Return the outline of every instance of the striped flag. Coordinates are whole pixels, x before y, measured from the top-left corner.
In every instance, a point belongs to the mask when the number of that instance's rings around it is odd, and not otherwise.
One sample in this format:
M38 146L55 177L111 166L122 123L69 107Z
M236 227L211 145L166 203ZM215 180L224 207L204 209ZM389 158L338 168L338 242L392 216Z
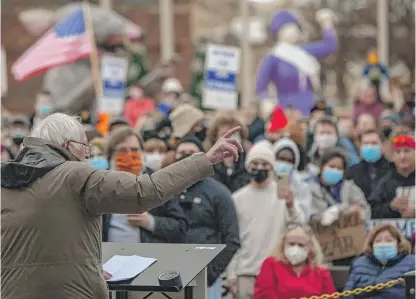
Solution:
M92 45L87 34L86 29L83 10L80 8L73 13L50 30L20 57L12 66L12 74L17 81L22 81L32 76L45 71L51 68L61 65L69 64L81 59L88 57L91 53L92 49Z

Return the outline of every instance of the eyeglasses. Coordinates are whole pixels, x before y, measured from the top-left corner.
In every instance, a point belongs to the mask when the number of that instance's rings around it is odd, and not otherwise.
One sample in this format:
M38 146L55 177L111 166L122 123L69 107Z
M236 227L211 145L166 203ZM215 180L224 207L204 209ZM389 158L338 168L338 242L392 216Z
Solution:
M92 147L90 144L83 143L78 141L73 140L69 140L69 141L74 143L83 145L85 147L85 151L86 155L91 155Z

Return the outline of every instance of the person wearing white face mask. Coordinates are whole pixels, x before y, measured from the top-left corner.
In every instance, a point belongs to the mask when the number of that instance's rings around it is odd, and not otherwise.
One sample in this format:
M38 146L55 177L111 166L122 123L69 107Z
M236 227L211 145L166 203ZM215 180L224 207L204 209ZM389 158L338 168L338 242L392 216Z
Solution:
M287 230L271 255L263 263L259 274L256 280L253 299L286 299L316 296L324 294L333 294L336 290L329 271L327 268L322 267L323 255L319 244L313 235L310 227L296 223L291 223L287 225Z
M274 143L273 148L276 157L275 170L277 174L281 173L285 173L289 174L289 182L291 190L293 190L295 194L295 200L299 205L303 212L307 221L310 217L311 204L312 198L310 187L308 183L303 180L303 174L299 173L298 168L300 161L300 153L298 147L294 141L289 138L285 137Z
M144 142L143 148L144 152L144 163L147 170L146 173L151 173L160 169L164 158L168 148L166 143L162 139L156 138L150 138Z
M329 118L323 118L316 122L314 129L314 141L308 153L309 158L311 163L307 167L309 172L313 175L319 175L319 170L317 166L320 164L320 160L322 156L327 152L333 148L337 146L344 149L348 155L348 166L350 167L359 163L359 157L357 152L352 142L346 138L340 137L339 136L336 124Z

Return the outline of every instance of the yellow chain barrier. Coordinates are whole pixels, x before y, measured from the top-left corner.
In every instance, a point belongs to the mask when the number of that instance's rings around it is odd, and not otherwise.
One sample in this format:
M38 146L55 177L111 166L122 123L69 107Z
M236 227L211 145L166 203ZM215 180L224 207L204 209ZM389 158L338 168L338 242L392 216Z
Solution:
M328 299L339 298L354 295L359 295L363 293L366 293L374 291L379 291L384 289L393 287L399 284L403 284L404 283L404 279L402 278L398 278L400 279L393 280L383 283L381 283L374 285L367 286L363 288L357 288L353 290L349 290L341 292L336 292L332 294L324 294L319 296L303 297L299 299Z

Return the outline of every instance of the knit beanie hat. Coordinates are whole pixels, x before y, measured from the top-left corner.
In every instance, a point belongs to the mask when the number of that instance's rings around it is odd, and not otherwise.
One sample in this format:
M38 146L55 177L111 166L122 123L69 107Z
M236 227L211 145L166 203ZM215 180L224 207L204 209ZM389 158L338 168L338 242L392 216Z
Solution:
M246 161L245 162L245 166L247 170L249 165L253 160L260 159L265 161L271 165L273 167L274 167L275 161L275 156L272 148L272 144L269 141L265 140L256 143L252 146L247 155Z
M275 156L279 152L284 149L288 149L292 151L294 155L295 165L294 163L294 168L297 169L299 165L300 161L300 153L298 148L296 144L292 139L284 137L284 138L279 139L278 141L273 144L273 149Z
M202 142L196 137L190 136L186 136L188 137L184 137L177 145L177 148L180 144L187 143L191 143L195 145L199 148L201 152L204 152L204 150Z
M278 31L285 25L287 24L294 23L299 25L297 18L290 12L286 10L282 10L277 13L276 13L272 19L271 25L270 26L270 30L273 36L275 36Z

